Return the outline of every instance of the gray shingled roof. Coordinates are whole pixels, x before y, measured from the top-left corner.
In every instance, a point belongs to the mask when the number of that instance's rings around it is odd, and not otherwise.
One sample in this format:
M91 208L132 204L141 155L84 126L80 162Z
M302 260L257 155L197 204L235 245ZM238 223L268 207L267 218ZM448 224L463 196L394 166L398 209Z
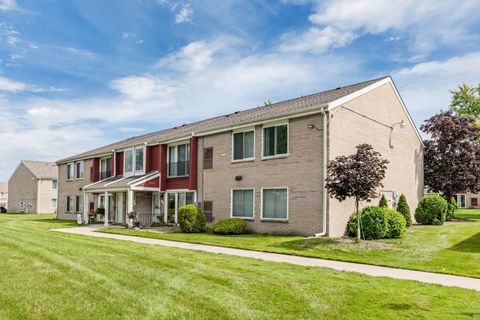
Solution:
M57 165L53 162L35 161L26 160L22 160L22 163L39 179L57 179L58 175L58 169Z
M0 182L0 192L8 192L8 182Z
M60 160L57 163L109 153L113 150L126 148L146 142L148 143L161 142L179 138L191 136L193 132L198 132L245 124L268 119L274 117L302 112L321 105L332 102L336 100L366 87L387 77L387 76L355 84L292 99L233 113L234 114L224 115L192 123L147 134L130 138L104 146Z

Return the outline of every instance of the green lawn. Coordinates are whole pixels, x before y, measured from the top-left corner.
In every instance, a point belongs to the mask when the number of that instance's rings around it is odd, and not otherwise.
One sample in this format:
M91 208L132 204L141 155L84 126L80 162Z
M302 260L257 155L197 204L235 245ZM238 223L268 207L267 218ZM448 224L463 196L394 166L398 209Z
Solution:
M459 210L456 215L463 221L447 223L442 226L415 226L409 229L407 236L402 239L380 241L392 245L387 248L370 248L360 247L350 244L340 244L336 239L322 238L308 238L288 236L254 234L237 236L222 236L206 233L202 234L162 233L109 228L102 231L106 232L133 235L161 239L217 245L255 250L347 261L412 269L468 276L480 278L480 210Z
M48 229L73 226L73 223L50 220L50 216L0 214L0 319L295 319L465 319L480 318L480 293L468 290L421 284L416 282L373 277L319 268L313 268L157 246L54 232Z

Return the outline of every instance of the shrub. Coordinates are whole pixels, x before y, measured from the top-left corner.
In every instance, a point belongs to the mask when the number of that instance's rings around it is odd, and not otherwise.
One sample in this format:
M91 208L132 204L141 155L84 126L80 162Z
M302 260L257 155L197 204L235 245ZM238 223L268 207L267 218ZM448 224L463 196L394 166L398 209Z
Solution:
M229 235L238 234L242 234L246 232L247 224L248 223L244 220L239 218L230 218L222 220L221 220L212 225L212 229L213 233L218 234Z
M178 215L178 221L180 228L181 232L188 233L193 233L204 232L206 229L206 219L204 214L201 209L191 204L190 205L186 205L179 208Z
M419 203L414 215L417 222L421 224L428 225L441 225L445 222L446 214L448 209L448 205L447 201L440 196L436 195L430 195L423 198Z
M411 212L405 196L402 194L399 199L399 201L397 205L397 211L401 214L402 214L406 221L406 226L409 227L412 225Z
M381 207L388 208L388 203L386 198L385 195L382 194L381 199L380 197L379 205L377 206Z
M406 229L407 225L405 217L400 213L392 209L387 209L387 215L388 227L387 234L386 238L400 238L404 236L406 232Z
M389 208L374 206L370 206L362 209L360 213L362 237L364 239L372 240L376 239L393 238L398 238L403 236L406 231L406 222L402 215L394 210ZM355 236L357 231L356 216L354 213L347 223L347 228L349 236Z

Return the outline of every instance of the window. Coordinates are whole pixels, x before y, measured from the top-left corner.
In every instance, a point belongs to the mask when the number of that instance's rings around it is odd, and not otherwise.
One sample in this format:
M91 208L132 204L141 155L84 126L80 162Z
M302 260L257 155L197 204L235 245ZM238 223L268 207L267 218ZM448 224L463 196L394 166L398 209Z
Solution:
M53 190L57 190L58 186L58 181L56 180L52 180L52 188Z
M233 133L233 161L240 160L249 160L254 159L254 130L250 131Z
M285 155L288 153L288 124L276 125L278 126L267 127L263 128L263 157L272 157L276 156Z
M105 159L100 159L99 172L100 181L101 180L103 180L111 176L111 158L103 158Z
M83 198L80 196L76 196L75 199L75 212L82 212L83 210L83 201L82 203Z
M471 205L472 207L476 207L478 206L478 202L477 198L471 198Z
M72 163L68 163L67 166L67 180L73 180L74 178L74 164Z
M82 179L83 177L83 161L80 161L75 163L75 179Z
M182 144L171 146L169 147L168 170L168 177L189 176L189 168L190 150L189 145L188 143Z
M52 209L56 209L57 207L57 199L52 199Z
M213 220L213 202L211 201L204 201L203 204L203 211L205 215L207 223L208 222L212 222Z
M213 165L213 148L211 147L204 149L203 168L206 169L212 169Z
M262 218L267 219L281 219L285 220L288 219L288 188L270 188L268 189L263 189L262 194Z
M246 189L244 190L232 190L232 217L253 218L254 210L254 189Z
M74 204L74 199L73 197L67 196L66 199L66 211L69 212L73 212Z
M134 174L136 175L145 173L145 146L138 146L133 148L124 150L124 175L130 175Z

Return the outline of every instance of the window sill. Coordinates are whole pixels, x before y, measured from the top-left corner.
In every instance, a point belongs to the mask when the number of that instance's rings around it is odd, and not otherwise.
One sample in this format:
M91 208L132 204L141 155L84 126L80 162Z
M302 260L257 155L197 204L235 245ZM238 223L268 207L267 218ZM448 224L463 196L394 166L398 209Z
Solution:
M264 160L279 159L286 158L290 156L290 154L288 153L286 154L277 155L271 156L262 156L262 161Z
M189 177L189 175L185 175L183 176L167 176L167 179L178 178L182 178Z
M267 218L261 218L260 221L263 222L273 222L284 223L288 223L288 219L283 219Z
M250 162L254 162L255 160L255 158L247 158L249 159L244 159L232 160L231 163L237 163Z
M231 215L230 218L237 218L249 221L253 221L255 220L254 217L249 217L235 216Z

